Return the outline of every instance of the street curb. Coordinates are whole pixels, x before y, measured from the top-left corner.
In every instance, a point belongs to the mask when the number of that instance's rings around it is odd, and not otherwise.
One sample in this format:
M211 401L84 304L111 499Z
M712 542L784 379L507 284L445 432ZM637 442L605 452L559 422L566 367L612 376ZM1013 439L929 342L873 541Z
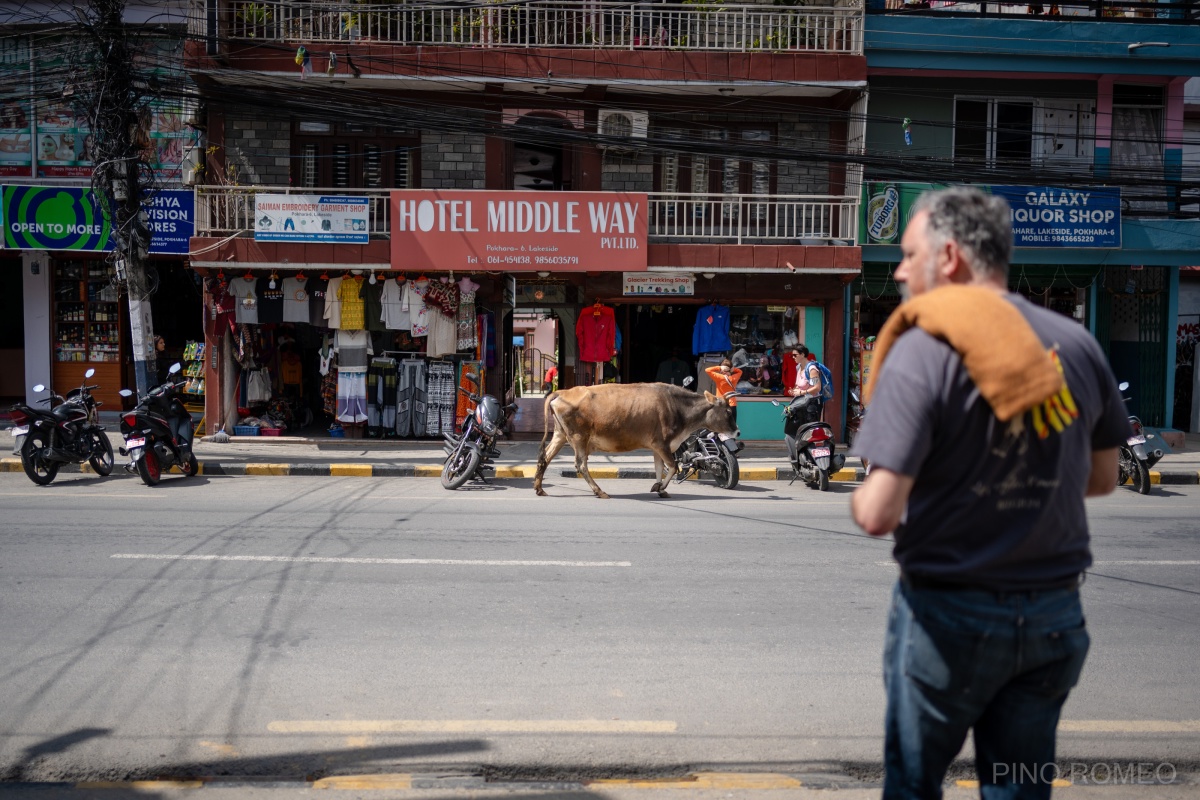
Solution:
M200 461L198 474L212 476L393 477L440 477L442 466L428 465L356 463L295 463L234 462ZM589 470L595 480L629 479L655 480L653 469L629 467L597 467ZM791 468L776 467L746 467L741 469L741 481L792 481ZM1200 485L1200 471L1150 471L1151 484L1170 485ZM497 466L489 479L529 479L534 477L537 468L530 466ZM831 475L831 480L837 482L861 482L865 476L863 469L845 468ZM19 458L0 458L0 473L23 472L23 467ZM59 472L66 474L94 474L89 464L63 464ZM567 468L560 471L559 476L566 478L583 478L575 469ZM111 477L135 477L117 463ZM171 474L179 474L178 467L172 467ZM694 474L687 480L698 480Z

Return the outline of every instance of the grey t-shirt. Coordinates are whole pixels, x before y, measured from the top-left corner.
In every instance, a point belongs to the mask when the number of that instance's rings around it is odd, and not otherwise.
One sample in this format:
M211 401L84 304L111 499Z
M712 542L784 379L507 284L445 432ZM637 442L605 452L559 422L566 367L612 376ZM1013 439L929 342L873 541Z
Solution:
M895 557L905 573L994 590L1035 588L1056 583L1084 570L1091 562L1084 500L1093 451L1118 447L1132 434L1124 404L1102 351L1090 333L1074 321L1009 294L1008 299L1018 308L1047 348L1056 350L1067 384L1052 415L1036 409L1006 424L998 421L968 375L959 355L947 344L916 328L899 337L885 362L853 451L874 465L916 478L904 520L895 532Z

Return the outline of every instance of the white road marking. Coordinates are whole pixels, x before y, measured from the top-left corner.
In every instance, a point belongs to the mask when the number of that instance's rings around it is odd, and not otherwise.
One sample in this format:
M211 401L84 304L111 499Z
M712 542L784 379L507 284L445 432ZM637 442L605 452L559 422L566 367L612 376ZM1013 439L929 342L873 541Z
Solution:
M298 557L276 556L204 555L196 554L177 555L167 554L141 554L119 553L109 557L117 559L173 561L205 561L295 563L394 565L496 566L537 567L541 566L560 567L632 567L631 561L577 561L555 560L478 560L444 559L327 557L304 556Z
M1058 729L1063 732L1082 733L1200 733L1200 720L1183 720L1177 721L1155 720L1061 720Z
M1104 560L1094 562L1090 569L1097 567L1120 566L1200 566L1200 560ZM898 565L893 561L880 561L875 562L875 566L894 567Z
M677 732L677 722L661 720L599 720L593 719L571 720L526 720L480 719L476 720L292 720L274 721L268 724L268 730L277 733L316 733L346 735L351 734L408 733L530 734L547 733L628 733L667 734Z

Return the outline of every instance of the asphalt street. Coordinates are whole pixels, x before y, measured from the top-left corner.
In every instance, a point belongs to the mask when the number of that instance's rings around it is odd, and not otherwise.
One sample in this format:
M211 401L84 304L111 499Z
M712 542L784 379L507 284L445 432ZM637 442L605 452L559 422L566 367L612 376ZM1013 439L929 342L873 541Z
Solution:
M581 479L550 478L547 498L536 498L527 479L447 493L429 479L226 477L173 478L152 489L135 480L64 474L49 487L36 487L21 474L0 474L0 775L13 782L229 775L311 779L342 774L445 772L515 778L639 778L705 771L878 779L884 702L880 658L889 597L896 574L887 542L857 532L848 515L849 484L821 493L783 482L745 483L732 493L704 483L675 486L670 499L656 499L636 479L606 482L612 501L596 500ZM1167 763L1182 776L1196 773L1200 753L1200 486L1157 486L1144 498L1127 489L1089 503L1097 562L1082 590L1094 644L1082 681L1065 709L1059 761Z

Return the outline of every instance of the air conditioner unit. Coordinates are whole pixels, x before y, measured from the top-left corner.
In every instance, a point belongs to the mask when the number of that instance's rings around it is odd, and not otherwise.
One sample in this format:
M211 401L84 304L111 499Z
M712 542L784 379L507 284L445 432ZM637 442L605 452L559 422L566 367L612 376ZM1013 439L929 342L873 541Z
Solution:
M625 149L624 146L610 140L621 140L646 139L648 134L649 116L648 112L625 110L603 109L598 112L598 132L610 142L601 143L601 147Z

